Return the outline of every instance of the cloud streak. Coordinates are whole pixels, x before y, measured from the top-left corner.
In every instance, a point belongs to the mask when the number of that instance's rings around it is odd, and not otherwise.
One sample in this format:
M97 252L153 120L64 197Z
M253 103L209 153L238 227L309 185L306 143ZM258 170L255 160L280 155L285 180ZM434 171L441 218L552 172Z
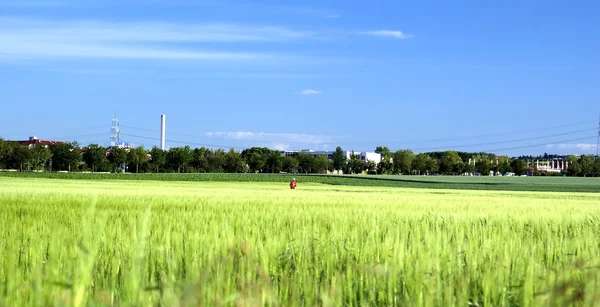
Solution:
M46 20L0 17L0 58L22 59L27 60L38 58L44 59L51 58L73 59L86 58L161 60L212 61L218 60L227 61L245 61L251 63L262 60L267 60L273 63L282 63L292 59L296 62L302 57L278 52L264 52L256 51L255 44L275 44L295 42L303 42L309 40L324 42L339 39L339 32L313 31L297 30L281 26L266 26L220 23L190 24L161 22L112 22L88 20ZM362 33L376 36L400 38L409 37L399 31L380 30ZM231 51L233 45L238 50L244 50L243 44L252 45L252 51ZM306 95L319 94L318 91L307 90ZM328 62L336 60L328 58Z
M181 60L257 60L271 58L268 54L233 52L205 51L188 51L165 48L130 47L90 44L84 44L52 42L42 42L36 43L32 41L22 40L12 40L4 38L0 38L0 54L7 56L26 57L55 57L78 58L103 58L126 59Z
M90 21L48 21L8 18L0 18L0 57L46 58L51 57L80 58L106 58L176 60L250 60L275 59L275 54L263 52L239 52L212 50L206 49L207 44L213 43L272 42L282 42L309 39L315 35L311 32L292 30L284 27L264 26L253 26L229 24L197 24L189 25L170 23L143 23L139 22L117 23ZM187 43L186 48L181 47L181 43Z
M597 148L597 144L585 143L562 143L560 144L551 144L547 145L548 148L569 149L574 150L572 149L578 150L582 152L595 152Z
M129 42L258 42L276 42L306 39L318 36L316 32L293 30L287 27L273 26L257 26L222 23L192 24L187 24L160 22L111 22L88 20L77 20L55 21L13 18L0 18L0 25L6 35L13 34L19 36L24 36L35 39L69 40L101 42L105 41L116 42L120 41Z
M407 34L406 34L400 31L386 30L378 30L374 31L368 31L358 32L365 35L369 35L379 37L388 37L398 39L406 39L411 38L414 36Z
M317 90L309 89L305 89L300 92L301 95L317 95L322 94L322 92Z

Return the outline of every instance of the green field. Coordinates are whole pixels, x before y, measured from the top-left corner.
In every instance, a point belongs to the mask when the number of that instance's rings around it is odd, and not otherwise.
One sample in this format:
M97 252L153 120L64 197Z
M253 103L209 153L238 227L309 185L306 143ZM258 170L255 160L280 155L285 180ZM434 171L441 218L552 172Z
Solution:
M168 173L164 174L117 174L87 173L40 173L0 172L0 177L21 178L75 179L80 180L133 180L138 181L142 180L212 182L272 182L282 183L289 182L292 177L296 177L300 182L309 183L319 183L333 185L358 186L367 186L444 189L473 190L523 191L576 192L600 193L600 178L556 177L492 177L488 176L474 177L450 176L407 176L343 175L319 175L285 174L185 174Z
M600 297L600 193L493 191L454 188L455 180L436 189L406 188L408 180L374 179L395 185L359 184L360 179L333 178L346 181L318 183L321 177L300 177L298 190L288 190L287 175L268 180L242 176L229 182L219 175L207 175L218 181L180 179L174 177L137 177L145 180L105 180L136 177L92 174L77 178L85 180L33 178L29 175L0 175L0 306L358 306L419 306L599 306ZM524 187L522 180L535 179L538 186L550 187L558 184L562 178L487 178L518 181L503 184ZM590 190L598 180L566 181L573 189Z

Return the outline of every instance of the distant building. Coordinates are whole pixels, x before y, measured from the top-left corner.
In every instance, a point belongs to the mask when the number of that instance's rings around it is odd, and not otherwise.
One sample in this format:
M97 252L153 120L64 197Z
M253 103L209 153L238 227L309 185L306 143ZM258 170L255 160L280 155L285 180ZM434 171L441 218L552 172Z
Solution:
M110 142L110 147L115 147L129 149L134 147L134 145L133 143L118 141L120 142Z
M566 161L566 157L564 158L558 159L538 160L535 161L535 165L536 169L540 172L560 172L569 168L569 163L570 162ZM533 161L531 164L533 165Z
M41 140L39 139L35 136L30 136L28 140L22 141L14 141L24 146L28 146L29 148L33 148L37 146L49 147L50 145L59 144L64 144L64 142L59 141Z
M294 156L300 153L308 154L314 156L322 155L326 155L329 160L333 160L333 156L336 151L316 151L308 149L298 150L300 151L290 150L280 150L281 156ZM359 156L361 161L369 162L368 161L373 162L377 164L381 162L381 154L373 152L354 152L354 154ZM352 154L352 151L343 151L344 156L349 160Z

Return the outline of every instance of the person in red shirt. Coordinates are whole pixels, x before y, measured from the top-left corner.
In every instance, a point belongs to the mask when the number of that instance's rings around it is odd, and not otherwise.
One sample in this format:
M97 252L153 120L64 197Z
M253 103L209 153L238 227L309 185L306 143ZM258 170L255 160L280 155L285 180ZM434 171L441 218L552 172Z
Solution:
M295 189L296 185L296 181L295 178L293 178L290 184L290 189Z

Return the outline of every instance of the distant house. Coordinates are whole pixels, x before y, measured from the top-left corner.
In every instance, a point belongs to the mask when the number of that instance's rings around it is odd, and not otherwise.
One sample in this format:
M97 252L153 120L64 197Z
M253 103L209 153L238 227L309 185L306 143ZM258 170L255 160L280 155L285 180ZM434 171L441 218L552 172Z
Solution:
M30 136L28 140L20 141L14 141L24 146L28 146L29 148L33 148L37 146L49 147L50 145L59 144L64 144L64 142L58 141L45 140L41 140L34 136Z

